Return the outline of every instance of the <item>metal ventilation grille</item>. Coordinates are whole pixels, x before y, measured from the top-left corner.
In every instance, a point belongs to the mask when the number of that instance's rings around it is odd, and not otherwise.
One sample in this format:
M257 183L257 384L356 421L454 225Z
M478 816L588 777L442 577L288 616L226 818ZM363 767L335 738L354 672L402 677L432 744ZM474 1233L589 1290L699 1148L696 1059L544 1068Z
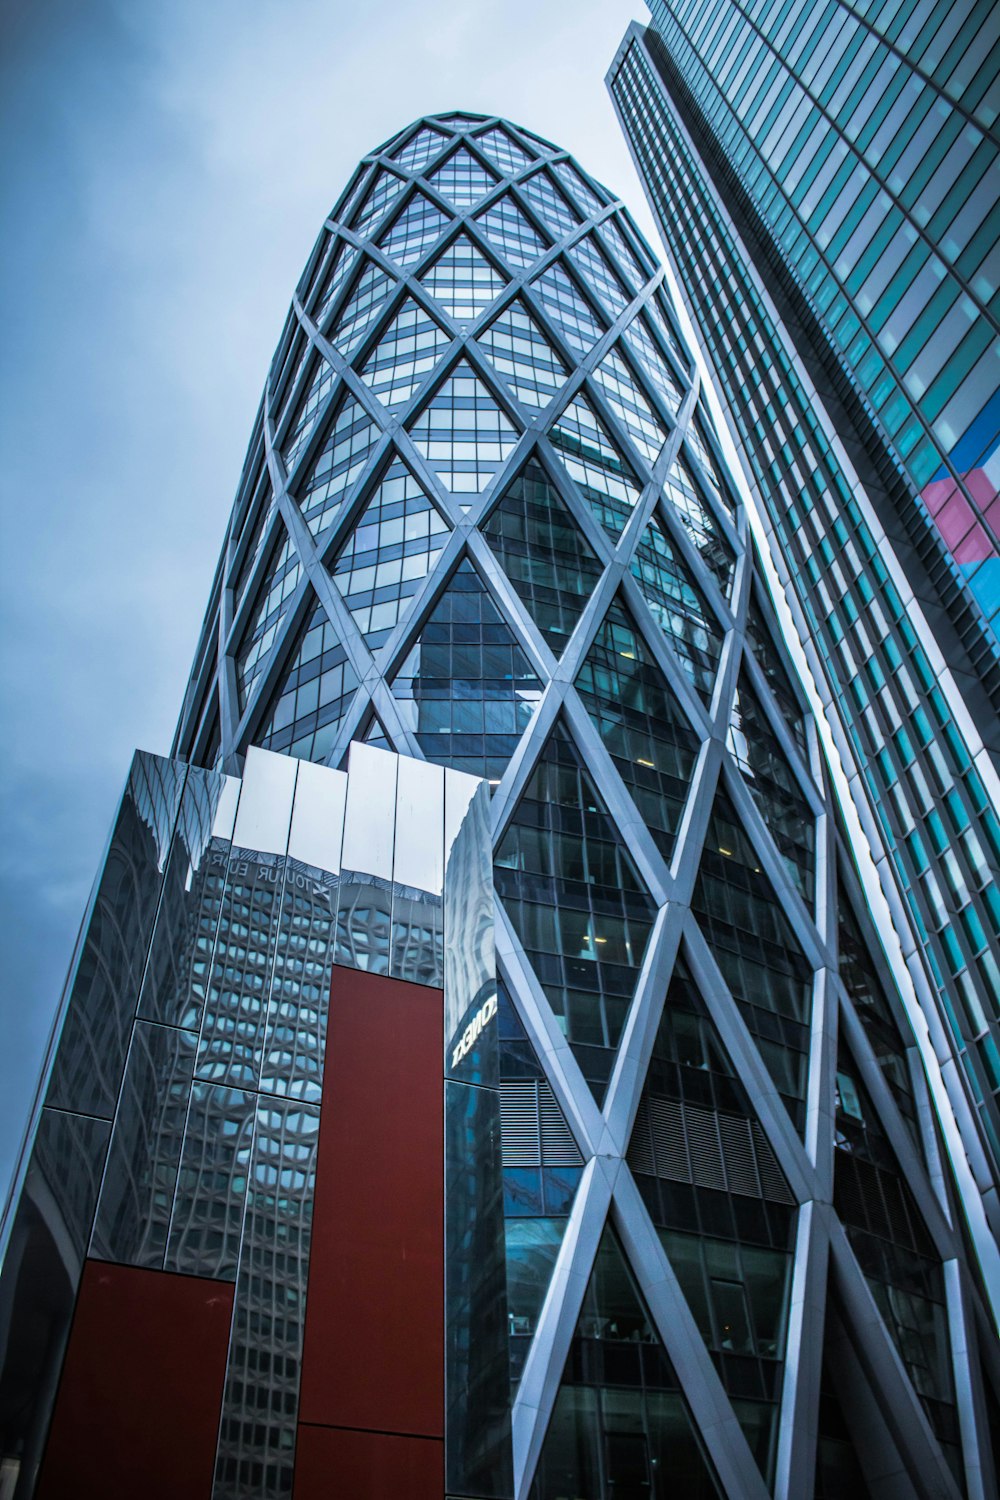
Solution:
M502 1159L504 1166L562 1166L582 1164L582 1155L550 1086L547 1082L534 1080L526 1082L501 1081L500 1092Z
M757 1122L654 1097L643 1097L638 1110L626 1161L633 1171L739 1195L760 1198L794 1206L795 1202L771 1147Z

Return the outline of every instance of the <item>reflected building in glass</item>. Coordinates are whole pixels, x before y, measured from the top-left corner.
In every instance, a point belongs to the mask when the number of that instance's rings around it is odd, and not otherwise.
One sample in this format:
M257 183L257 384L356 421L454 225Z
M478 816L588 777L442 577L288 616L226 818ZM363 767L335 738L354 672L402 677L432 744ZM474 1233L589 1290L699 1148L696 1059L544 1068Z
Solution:
M12 1210L0 1294L0 1498L96 1494L439 1500L648 1500L861 1494L987 1497L995 1476L997 1254L941 1078L948 1062L897 984L867 904L809 701L781 639L738 480L729 471L655 259L619 200L556 146L498 118L454 114L420 119L365 158L321 231L299 285L266 382L170 761L138 757L85 931Z

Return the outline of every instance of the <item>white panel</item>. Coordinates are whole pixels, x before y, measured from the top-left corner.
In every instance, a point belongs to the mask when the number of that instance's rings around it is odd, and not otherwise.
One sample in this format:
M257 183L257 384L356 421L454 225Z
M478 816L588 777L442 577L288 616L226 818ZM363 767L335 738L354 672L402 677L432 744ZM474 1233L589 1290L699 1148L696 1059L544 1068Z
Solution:
M233 836L234 844L241 847L278 855L286 854L298 762L292 758L252 746L247 752L242 788Z
M443 892L445 776L444 768L401 755L398 759L398 774L396 804L396 833L393 872L395 882L439 895Z
M392 876L396 787L398 756L358 742L352 742L349 750L348 783L342 861L343 869L379 876L391 882Z
M289 856L322 870L335 874L340 873L348 779L344 772L310 762L300 762L291 825L288 850Z
M482 783L481 779L452 769L448 767L445 772L445 830L444 849L446 862L457 834L476 790Z
M240 778L226 775L222 777L220 794L211 829L211 838L230 840L233 834L241 788Z

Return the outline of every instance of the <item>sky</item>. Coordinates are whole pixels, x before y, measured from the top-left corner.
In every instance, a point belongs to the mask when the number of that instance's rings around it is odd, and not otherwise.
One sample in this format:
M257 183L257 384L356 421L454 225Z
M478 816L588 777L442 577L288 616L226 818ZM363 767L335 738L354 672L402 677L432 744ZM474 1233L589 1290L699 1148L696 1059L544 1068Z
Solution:
M461 110L507 116L573 152L587 170L621 194L651 240L653 227L602 79L630 19L646 16L641 0L393 0L380 4L309 0L0 0L0 572L0 1191L13 1171L65 972L133 749L168 752L261 387L296 282L322 221L360 157L420 114Z

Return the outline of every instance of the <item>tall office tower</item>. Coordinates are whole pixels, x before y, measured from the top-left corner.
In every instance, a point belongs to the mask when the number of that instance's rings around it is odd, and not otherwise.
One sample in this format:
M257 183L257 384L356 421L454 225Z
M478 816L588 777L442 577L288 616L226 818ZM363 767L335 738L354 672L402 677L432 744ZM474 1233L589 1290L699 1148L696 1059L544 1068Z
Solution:
M737 4L735 0L653 3L653 26L630 28L608 74L610 91L723 399L727 420L821 697L961 1131L962 1144L996 1234L1000 1228L1000 651L998 269L1000 265L997 110L1000 12L983 4Z
M38 1457L42 1500L64 1494L84 1455L108 1499L154 1496L179 1448L165 1439L146 1474L131 1375L141 1361L177 1432L196 1431L198 1477L184 1494L434 1500L619 1500L868 1494L987 1497L995 1478L996 1351L986 1298L996 1262L965 1249L961 1208L982 1212L975 1185L952 1175L950 1107L887 964L833 800L818 729L781 641L751 541L742 490L727 469L656 263L621 204L559 149L500 119L457 115L418 120L362 162L311 253L268 377L165 782L184 773L196 793L243 778L234 817L162 818L181 852L137 862L147 881L102 880L14 1217L18 1279L0 1281L6 1343L0 1390L5 1484L24 1500ZM421 860L419 827L437 850L443 811L430 777L442 777L447 850L450 785L481 779L444 874L443 1057L428 1040L441 968L440 859ZM218 1313L192 1388L184 1382L185 1335L144 1307L135 1277L156 1278L158 1305L196 1327L199 1296ZM148 1066L134 1033L168 1025L167 1002L177 1067ZM124 838L149 846L145 797L126 799ZM307 795L331 798L347 755L346 814L319 818ZM63 1257L58 1307L45 1300L44 1255ZM75 1130L87 1165L67 1171L59 1131ZM110 1362L114 1395L96 1415L89 1394ZM387 1012L381 984L421 993ZM249 1141L230 1089L253 1099ZM131 963L115 962L116 942L136 925ZM444 1086L443 1130L427 1101ZM44 1360L23 1330L45 1327ZM102 1025L113 976L116 1025Z

